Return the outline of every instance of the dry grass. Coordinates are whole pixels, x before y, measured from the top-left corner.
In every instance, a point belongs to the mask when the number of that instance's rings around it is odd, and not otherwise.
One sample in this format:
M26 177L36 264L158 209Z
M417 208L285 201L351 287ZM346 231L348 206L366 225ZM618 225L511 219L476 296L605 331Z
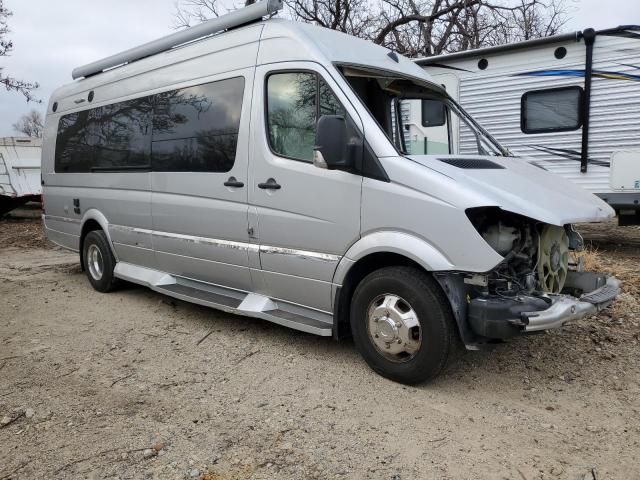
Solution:
M50 244L48 245L45 239L40 219L20 219L6 216L0 219L0 248L14 247L21 248L47 248Z
M612 312L617 316L621 316L640 313L640 274L638 270L638 260L637 255L631 255L617 252L613 254L609 251L602 251L593 246L587 246L584 251L575 254L576 258L580 259L583 263L583 270L604 273L614 276L622 282L622 293L612 306Z

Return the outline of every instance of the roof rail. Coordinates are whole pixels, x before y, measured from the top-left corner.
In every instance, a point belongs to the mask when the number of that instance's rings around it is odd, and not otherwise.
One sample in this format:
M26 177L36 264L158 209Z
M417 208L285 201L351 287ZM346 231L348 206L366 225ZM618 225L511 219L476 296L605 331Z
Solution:
M161 38L92 63L76 68L72 72L72 79L76 79L97 74L111 68L132 62L173 48L186 43L211 35L233 27L240 26L260 19L282 9L283 0L264 0L221 16Z

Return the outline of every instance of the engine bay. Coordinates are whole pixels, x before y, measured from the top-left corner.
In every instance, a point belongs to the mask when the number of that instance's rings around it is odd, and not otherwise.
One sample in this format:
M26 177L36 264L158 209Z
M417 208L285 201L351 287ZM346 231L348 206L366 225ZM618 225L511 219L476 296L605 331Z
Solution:
M559 294L563 291L569 271L578 268L577 262L571 263L570 258L571 251L580 251L583 247L582 237L569 225L562 227L543 223L496 208L484 208L469 212L469 217L482 238L505 259L494 269L483 275L473 275L465 279L465 283L475 287L475 293L485 296L512 297L525 294L530 295Z

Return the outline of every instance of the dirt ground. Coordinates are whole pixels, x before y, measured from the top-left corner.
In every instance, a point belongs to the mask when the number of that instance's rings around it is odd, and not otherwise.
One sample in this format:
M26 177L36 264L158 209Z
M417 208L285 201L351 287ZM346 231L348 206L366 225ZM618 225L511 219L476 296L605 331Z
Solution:
M332 478L379 479L640 479L640 278L637 271L640 254L640 228L609 225L582 229L594 253L588 260L622 278L625 291L616 305L597 316L549 333L521 338L486 352L466 352L447 374L429 384L411 388L385 380L368 369L350 342L343 343L177 301L132 285L107 295L94 292L79 267L76 256L46 245L37 219L0 219L0 480L45 478L136 479L328 479Z

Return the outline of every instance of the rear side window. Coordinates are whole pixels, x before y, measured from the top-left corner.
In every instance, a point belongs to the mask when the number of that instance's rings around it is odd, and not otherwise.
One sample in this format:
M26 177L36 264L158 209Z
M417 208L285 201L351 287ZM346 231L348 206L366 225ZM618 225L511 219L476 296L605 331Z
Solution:
M530 134L569 131L578 129L582 126L583 118L583 89L577 86L525 92L521 100L521 128L524 133Z
M341 115L346 116L346 112L327 84L316 74L312 72L284 72L269 75L267 79L267 122L269 142L272 151L281 156L301 161L312 162L317 120L323 115Z
M227 172L233 167L236 151L245 79L239 77L208 84L172 91L65 115L60 119L56 143L55 172L133 171L138 170Z
M153 107L151 96L139 99L123 102L74 113L62 117L59 123L56 146L55 172L84 172L112 170L125 170L148 169L150 165L151 120Z

